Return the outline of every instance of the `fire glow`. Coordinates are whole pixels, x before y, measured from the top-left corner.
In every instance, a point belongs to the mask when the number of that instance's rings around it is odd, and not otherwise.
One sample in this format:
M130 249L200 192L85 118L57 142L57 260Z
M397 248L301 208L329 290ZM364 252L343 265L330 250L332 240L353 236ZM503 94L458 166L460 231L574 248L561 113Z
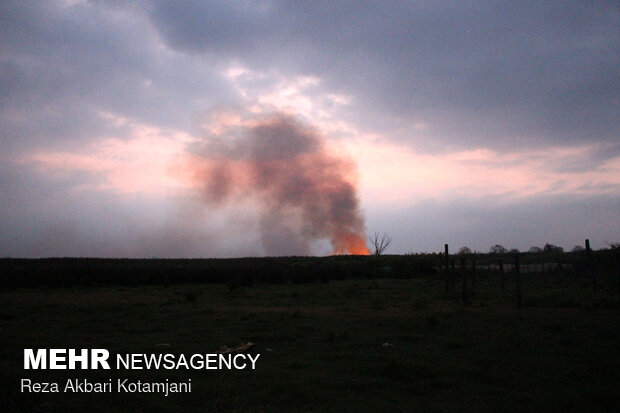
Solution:
M267 116L254 116L236 113L213 114L205 125L203 141L194 147L187 159L186 167L193 185L199 189L202 198L208 205L219 206L237 199L252 197L258 200L261 209L259 227L262 244L268 254L278 254L284 251L293 254L309 255L311 242L329 238L334 254L369 254L365 242L364 219L360 210L355 178L356 166L352 161L327 149L325 139L317 130L298 121L288 115L278 113Z

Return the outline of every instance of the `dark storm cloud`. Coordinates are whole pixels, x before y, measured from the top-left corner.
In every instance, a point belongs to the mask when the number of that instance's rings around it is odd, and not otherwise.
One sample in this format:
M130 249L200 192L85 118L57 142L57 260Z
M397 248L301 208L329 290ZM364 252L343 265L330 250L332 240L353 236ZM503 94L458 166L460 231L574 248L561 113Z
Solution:
M79 4L65 7L57 2L28 2L6 1L0 4L0 135L4 144L16 150L43 144L75 145L104 136L110 132L108 122L101 119L100 112L109 112L136 119L146 123L182 129L190 124L187 119L191 112L204 109L204 105L226 98L227 92L219 83L219 75L215 74L216 65L209 62L193 61L191 57L165 52L157 37L142 14L130 8L116 9L102 4Z
M514 143L525 146L546 145L551 143L610 142L618 138L620 75L619 39L620 11L617 2L548 1L544 2L398 2L321 1L315 2L190 2L154 1L149 10L155 24L170 47L188 52L233 57L257 69L277 67L291 72L317 75L326 80L329 87L354 95L374 116L364 116L367 122L380 122L382 118L406 125L411 118L429 123L434 142L429 148L485 146L515 149Z
M55 2L3 2L0 6L0 76L1 138L14 146L28 139L87 139L106 130L97 113L103 109L160 125L181 127L188 114L234 99L235 92L221 82L220 72L231 64L241 64L255 70L319 76L323 87L352 96L356 105L350 119L361 128L371 127L427 151L489 146L503 149L587 142L614 142L618 137L620 74L620 14L618 2L501 2L485 1L463 2L266 1L242 2L194 1L101 1L65 7ZM413 123L427 123L424 140L414 137Z

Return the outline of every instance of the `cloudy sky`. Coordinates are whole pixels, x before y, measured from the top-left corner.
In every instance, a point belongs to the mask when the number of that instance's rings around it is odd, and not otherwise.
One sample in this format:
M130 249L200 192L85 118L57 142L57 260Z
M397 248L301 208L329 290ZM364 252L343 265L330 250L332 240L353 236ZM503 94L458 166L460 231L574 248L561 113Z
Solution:
M547 1L533 2L457 1L168 1L74 0L33 2L2 0L0 8L0 256L221 257L301 253L330 254L330 238L318 230L302 252L294 243L265 244L265 233L312 232L295 204L277 204L275 219L262 190L246 183L228 202L208 202L200 182L214 177L192 173L190 159L213 160L213 139L237 139L237 155L265 119L284 119L279 125L295 125L291 136L310 136L326 165L347 165L344 180L357 188L356 225L362 220L368 233L383 231L393 236L392 253L439 251L445 242L486 252L493 243L523 249L550 242L570 249L589 237L596 249L620 240L620 4L616 1ZM282 223L285 214L294 214L298 219ZM298 170L296 159L285 170Z

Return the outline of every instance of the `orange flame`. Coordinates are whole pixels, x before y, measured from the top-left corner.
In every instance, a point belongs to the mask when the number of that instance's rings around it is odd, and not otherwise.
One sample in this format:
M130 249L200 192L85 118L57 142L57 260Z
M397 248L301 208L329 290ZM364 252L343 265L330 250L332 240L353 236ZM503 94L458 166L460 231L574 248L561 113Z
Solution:
M348 233L346 234L336 234L333 238L334 248L333 255L369 255L370 253L366 245L364 238L358 234L354 233Z

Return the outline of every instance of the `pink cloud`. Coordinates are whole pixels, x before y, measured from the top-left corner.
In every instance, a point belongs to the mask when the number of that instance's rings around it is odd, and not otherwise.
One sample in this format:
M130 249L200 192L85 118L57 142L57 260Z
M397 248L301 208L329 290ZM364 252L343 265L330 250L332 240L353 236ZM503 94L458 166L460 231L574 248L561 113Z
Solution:
M360 135L346 141L346 150L357 160L360 173L362 197L365 203L386 202L405 202L432 198L479 197L509 194L513 197L524 197L541 193L618 193L620 186L620 157L613 158L597 169L585 172L555 171L548 165L561 163L566 157L586 158L598 148L592 146L560 147L543 150L519 152L503 154L485 148L441 154L417 154L409 146L390 142L380 137Z
M162 129L134 122L105 113L105 117L118 126L130 126L130 138L110 137L96 141L74 151L38 151L21 158L22 162L35 165L37 169L46 174L68 174L83 173L102 178L91 184L84 184L83 189L105 190L120 193L146 193L159 194L186 186L183 182L174 178L171 170L174 157L184 152L186 144L192 140L190 136L182 132Z

